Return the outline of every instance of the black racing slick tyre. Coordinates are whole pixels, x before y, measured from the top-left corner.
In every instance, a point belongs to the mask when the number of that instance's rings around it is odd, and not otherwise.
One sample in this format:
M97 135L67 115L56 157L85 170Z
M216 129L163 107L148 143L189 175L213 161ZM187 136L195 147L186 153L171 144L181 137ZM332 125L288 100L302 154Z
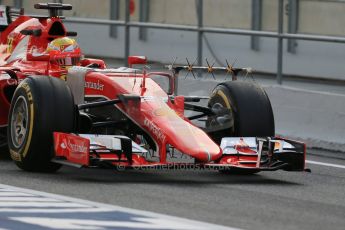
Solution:
M31 76L22 81L17 88L12 99L9 115L9 122L7 132L8 144L11 157L18 167L26 171L41 172L56 172L62 165L50 162L54 155L53 146L53 132L57 131L66 133L74 131L75 123L75 107L72 93L67 86L65 82L57 78L42 76Z
M270 101L264 89L255 83L249 82L229 81L217 85L213 91L207 106L216 114L213 116L209 116L206 123L206 128L210 136L219 144L223 137L257 137L274 136L275 132L274 117Z
M274 117L270 101L264 89L255 83L249 82L230 81L228 82L221 83L215 87L209 100L208 105L215 114L215 115L207 117L206 128L211 138L220 145L222 137L261 137L274 136L275 132ZM258 170L251 170L236 168L232 168L227 170L220 170L221 173L236 175L250 175L259 172Z

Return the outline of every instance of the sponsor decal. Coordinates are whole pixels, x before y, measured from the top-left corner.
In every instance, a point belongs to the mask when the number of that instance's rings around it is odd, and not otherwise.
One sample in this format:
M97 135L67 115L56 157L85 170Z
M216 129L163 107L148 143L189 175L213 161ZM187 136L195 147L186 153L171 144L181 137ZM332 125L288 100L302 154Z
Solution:
M20 86L26 91L29 103L32 104L33 102L33 98L30 87L27 83L24 83Z
M60 45L60 51L65 51L66 48L70 46L70 44L65 44L67 45Z
M159 127L158 127L151 121L147 118L145 117L144 121L144 125L150 132L154 134L159 141L164 142L166 138L166 137Z
M62 149L66 149L67 147L65 143L63 141L60 146Z
M7 42L7 53L11 53L13 49L13 44L14 38L12 37L8 37Z
M158 101L164 101L162 102L167 103L169 99L167 98L169 97L164 97L148 96L142 96L141 98L141 102L145 102Z
M153 111L153 115L156 116L160 117L161 116L172 118L180 116L173 110L165 107L163 107L161 108L156 109Z
M86 154L88 153L88 149L87 146L78 144L71 143L71 142L72 141L68 140L68 146L71 150L73 152L85 153ZM61 147L63 147L62 145Z
M190 128L184 124L183 124L180 123L175 126L174 127L175 132L179 134L178 135L182 137L189 138L194 137L194 135L197 135L193 129L191 128Z
M243 138L240 138L239 142L235 145L234 144L234 149L240 153L253 154L257 154L257 152L253 150Z
M89 165L89 140L84 138L80 138L80 137L73 134L69 134L61 133L54 132L54 141L55 145L54 149L55 149L56 156L62 157L66 157L67 161L73 163L75 163L81 165Z
M67 161L81 165L88 165L89 163L89 141L85 139L80 138L80 137L69 134L59 133L54 133L55 144L55 148L56 156L62 156L67 158Z
M100 81L96 81L98 82L85 82L85 88L98 90L99 91L103 91L104 89L104 84L101 84Z
M25 82L19 86L21 87L25 90L26 94L29 104L29 110L30 116L29 114L30 119L28 127L29 132L25 146L22 154L23 158L25 158L28 152L31 142L32 135L33 129L34 116L33 99L32 93L29 85Z

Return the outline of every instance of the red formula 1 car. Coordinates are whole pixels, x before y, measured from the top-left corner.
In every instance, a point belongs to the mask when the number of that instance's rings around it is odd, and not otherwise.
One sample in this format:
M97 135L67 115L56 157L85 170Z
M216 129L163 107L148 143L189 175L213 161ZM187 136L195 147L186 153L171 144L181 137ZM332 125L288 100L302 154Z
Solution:
M1 28L0 63L0 111L1 147L8 146L11 157L20 168L29 171L56 171L63 164L80 167L173 168L183 165L192 167L217 169L222 171L252 173L265 170L276 170L301 171L305 170L305 144L274 137L274 118L269 98L261 87L253 83L236 81L237 74L247 69L228 66L224 68L218 67L168 66L172 72L152 72L131 68L135 64L146 64L146 58L135 56L129 58L130 67L108 68L102 60L82 58L80 47L71 36L76 36L75 32L67 31L57 11L71 9L72 5L52 3L36 4L35 8L49 10L50 16L24 16L23 11L4 7L0 8L5 12L0 19ZM233 81L222 82L214 89L211 97L185 96L176 95L177 80L181 70L192 71L196 69L209 71L225 71L233 74ZM175 151L184 156L188 156L191 161L170 160ZM202 100L208 100L207 107L196 103ZM169 84L167 88L162 87L163 79ZM186 116L186 111L194 111L192 115Z

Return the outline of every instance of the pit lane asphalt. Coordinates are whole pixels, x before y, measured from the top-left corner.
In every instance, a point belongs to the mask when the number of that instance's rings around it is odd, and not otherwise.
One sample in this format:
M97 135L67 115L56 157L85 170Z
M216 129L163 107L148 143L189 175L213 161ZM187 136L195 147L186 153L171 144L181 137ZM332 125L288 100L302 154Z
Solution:
M344 229L345 223L345 169L310 164L306 165L311 168L312 173L286 172L282 171L272 172L262 172L256 175L246 176L223 175L213 171L194 171L190 170L178 171L132 171L118 172L110 170L95 170L64 167L56 174L29 173L21 171L9 160L0 159L0 183L52 193L142 210L151 211L196 220L245 229ZM323 151L309 150L308 160L341 165L345 165L345 158L343 154Z

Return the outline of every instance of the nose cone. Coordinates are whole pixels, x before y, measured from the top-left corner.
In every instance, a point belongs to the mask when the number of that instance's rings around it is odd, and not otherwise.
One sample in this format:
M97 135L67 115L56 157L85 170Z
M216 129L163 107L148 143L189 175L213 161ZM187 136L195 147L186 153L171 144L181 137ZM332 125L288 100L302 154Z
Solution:
M218 160L222 155L222 150L204 131L192 124L186 119L179 115L166 104L166 103L154 101L148 101L144 104L141 104L141 115L143 116L142 125L152 136L157 142L164 145L169 144L184 154L189 155L200 162L208 162Z
M208 162L213 161L219 159L222 155L222 150L204 131L190 123L178 117L173 120L167 120L161 123L162 124L161 128L163 132L167 134L168 139L168 143L172 145L177 149L183 153L187 154L201 162Z
M211 141L197 142L193 142L186 140L186 142L182 144L185 146L190 145L187 147L182 151L182 148L180 151L184 152L188 154L196 159L201 162L208 162L217 160L222 156L222 152L218 145L216 145L210 138L209 140ZM195 147L190 147L193 146Z

